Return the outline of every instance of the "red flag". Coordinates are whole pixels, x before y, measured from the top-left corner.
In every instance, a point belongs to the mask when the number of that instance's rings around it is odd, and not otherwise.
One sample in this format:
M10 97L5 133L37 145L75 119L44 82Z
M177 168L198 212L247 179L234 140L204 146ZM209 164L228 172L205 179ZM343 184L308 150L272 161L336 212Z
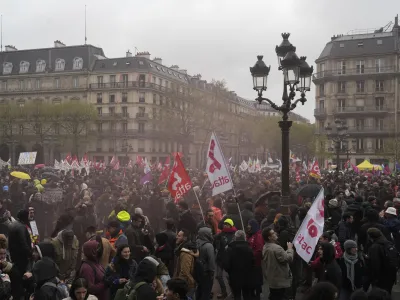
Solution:
M168 156L165 161L163 168L158 181L158 184L160 184L166 180L168 179L170 163L170 157Z
M120 164L119 160L117 160L113 167L114 170L119 170L120 168Z
M319 161L315 160L310 171L309 175L315 178L321 178L321 175L319 167L318 162Z
M176 157L174 156L178 155L181 159L183 157L183 153L179 152L174 152L173 151L172 156Z
M83 157L83 160L85 164L89 161L88 160L87 153L85 153Z
M133 165L132 160L129 160L127 167L130 169L133 169Z
M299 171L296 171L296 182L300 182L300 178L301 179Z
M157 170L161 172L163 170L163 166L161 162L158 162L157 169Z
M142 157L138 155L136 159L136 164L140 165L138 166L143 166L144 165L144 161L143 158L140 158Z
M109 164L112 168L113 167L116 165L117 161L116 157L114 156L113 156Z
M168 183L167 187L170 192L176 203L191 189L192 183L189 176L186 171L182 162L179 155L175 154L174 163L171 174L170 174Z
M76 155L75 154L72 158L72 163L74 161L78 161L78 159Z
M72 159L71 154L69 153L68 153L65 159L70 165L72 161Z

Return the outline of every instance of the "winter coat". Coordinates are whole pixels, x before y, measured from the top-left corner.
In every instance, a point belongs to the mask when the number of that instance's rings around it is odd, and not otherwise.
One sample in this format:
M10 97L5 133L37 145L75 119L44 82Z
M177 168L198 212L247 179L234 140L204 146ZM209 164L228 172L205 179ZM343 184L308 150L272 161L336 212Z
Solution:
M345 241L349 240L353 240L355 239L355 235L352 228L351 223L346 223L345 221L341 221L339 224L338 229L338 241L342 246L343 247Z
M270 288L280 289L281 288L287 288L291 286L292 279L292 275L290 270L289 265L293 260L294 253L293 249L289 249L285 251L280 245L273 243L265 243L263 250L263 261L262 261L264 273L264 279L267 281Z
M68 242L63 237L63 233L67 230L63 230L58 233L56 237L52 239L52 243L56 254L55 261L58 266L60 270L60 274L59 276L61 280L68 279L73 279L74 275L79 247L79 243L77 237L74 235L68 246Z
M58 272L58 268L54 261L47 257L44 257L36 263L33 267L32 273L36 284L36 288L34 294L34 299L47 300L54 300L57 290L55 287L45 285L43 286L46 282L50 282L55 284L59 283L56 277Z
M359 232L358 239L358 244L363 246L363 249L364 253L368 253L368 250L370 246L370 243L368 239L367 232L369 228L374 228L372 227L379 229L386 238L386 239L391 240L391 236L389 230L382 224L377 220L378 221L371 221L362 225Z
M354 268L354 284L356 289L359 289L363 287L364 283L364 275L366 271L366 265L361 253L358 256L358 261L355 263ZM342 277L342 288L346 290L346 291L353 292L353 287L350 280L348 279L347 274L347 269L346 264L344 258L340 258L342 259L337 260L339 265L341 269Z
M125 260L117 256L116 255L105 271L105 279L109 288L110 286L111 299L113 299L118 289L123 288L125 284L118 283L120 278L124 278L128 280L134 278L135 273L137 269L137 265L136 261L132 260L125 261Z
M207 227L204 227L199 230L198 235L197 241L196 241L199 253L199 258L198 258L202 263L204 267L204 272L208 274L211 273L215 272L215 261L214 248L212 242L213 242L212 233L211 229Z
M254 219L254 214L251 210L245 209L241 211L242 218L243 220L243 224L246 226L247 225L249 220Z
M153 247L149 238L149 235L145 235L142 231L142 229L138 227L135 227L131 224L126 228L125 233L132 253L131 254L134 259L138 262L139 262L146 256L146 252L143 251L143 247L147 247L151 252Z
M115 236L111 236L109 232L106 233L106 236L110 243L113 248L115 249L119 248L117 247L124 244L128 244L128 240L126 235L123 232L121 228L120 230Z
M155 264L149 260L145 259L139 263L133 282L133 286L140 282L147 282L136 290L138 300L155 300L157 295L155 291L151 285L153 281L156 277L157 271Z
M260 267L261 266L262 256L262 252L264 244L264 241L262 236L261 231L259 228L258 222L254 219L251 220L250 219L248 223L251 227L251 235L247 235L247 240L251 248L252 248L255 260L255 265Z
M320 260L322 264L321 274L318 275L319 281L328 281L334 285L340 290L342 283L342 275L341 270L338 264L335 259L335 248L331 243L325 242L320 244L323 250L323 255Z
M389 243L386 238L382 236L373 242L374 243L369 247L368 252L367 267L368 274L368 278L373 285L381 286L385 286L389 283L393 282L394 283L396 279L396 273L392 273L388 272L387 267L386 269L387 263L384 261L387 259L385 253L384 254L385 249L385 245Z
M9 232L8 241L10 255L12 260L15 265L17 265L21 272L25 271L27 266L32 253L32 249L30 236L25 224L19 221L16 221L11 224L9 228Z
M100 300L109 300L109 291L106 285L105 280L105 271L102 265L98 262L97 257L97 249L98 243L95 241L87 241L83 246L83 251L85 259L82 263L78 273L79 277L85 278L88 283L88 293L89 293L95 296Z
M223 265L224 268L229 275L229 282L231 286L245 288L250 288L254 287L254 279L255 275L254 271L255 265L255 260L254 256L253 251L247 241L232 241L228 246L228 248L224 256Z
M173 277L178 277L182 278L186 280L190 289L195 288L196 284L195 280L193 277L193 275L195 260L199 255L198 251L195 253L188 248L184 248L190 243L186 243L183 245L179 246L176 252L176 256L177 254L175 269Z
M400 251L400 220L396 218L390 218L383 221L383 224L388 230L392 235L395 246L398 251Z
M191 235L195 235L196 233L197 227L197 223L190 210L185 210L180 216L180 217L178 225L178 231L184 229L188 230Z
M215 236L214 243L214 248L215 248L217 252L216 261L218 265L222 265L222 259L224 255L227 246L232 240L237 229L234 227L230 228L223 228L221 233L220 233Z
M89 295L87 299L85 300L98 300L98 298L97 297L93 295ZM62 299L64 300L74 300L70 297L66 298Z

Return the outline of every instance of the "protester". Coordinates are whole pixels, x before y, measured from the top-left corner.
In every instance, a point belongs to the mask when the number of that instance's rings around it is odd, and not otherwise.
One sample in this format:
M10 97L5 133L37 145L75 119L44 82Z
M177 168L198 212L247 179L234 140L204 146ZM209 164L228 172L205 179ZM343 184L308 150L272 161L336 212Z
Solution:
M73 231L68 229L64 229L58 233L56 237L52 239L52 243L54 247L56 256L55 261L59 268L59 278L67 282L71 282L75 276L75 269L77 258L79 246L78 240Z
M198 233L197 242L197 246L199 253L198 259L202 264L203 268L202 273L198 279L198 285L196 291L196 300L209 300L210 298L212 288L214 279L215 268L215 260L213 242L212 231L209 227L204 227L199 229Z
M98 298L88 293L88 285L87 281L83 278L76 278L72 283L69 293L70 297L63 299L66 300L97 300Z

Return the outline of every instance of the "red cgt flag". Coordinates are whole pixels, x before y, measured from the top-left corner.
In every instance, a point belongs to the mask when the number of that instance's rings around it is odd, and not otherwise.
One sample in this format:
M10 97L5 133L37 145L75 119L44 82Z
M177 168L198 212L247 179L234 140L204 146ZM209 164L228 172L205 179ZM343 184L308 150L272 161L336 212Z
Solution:
M179 155L175 154L174 160L174 164L169 179L167 187L170 192L176 203L191 189L192 183L189 176L186 171L182 162Z
M164 183L163 182L168 179L169 172L170 166L170 159L169 155L166 159L162 168L162 174L161 172L158 182L158 184Z
M309 175L315 178L321 178L321 175L319 165L317 160L315 160L310 171Z

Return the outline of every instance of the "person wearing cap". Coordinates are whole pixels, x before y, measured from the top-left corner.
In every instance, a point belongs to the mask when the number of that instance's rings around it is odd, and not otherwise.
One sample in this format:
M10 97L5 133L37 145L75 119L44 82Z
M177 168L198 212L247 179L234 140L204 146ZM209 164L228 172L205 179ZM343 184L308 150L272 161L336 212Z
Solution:
M400 221L398 218L398 216L396 208L392 207L388 207L385 211L384 217L383 224L388 230L392 235L396 248L399 252L400 248Z
M217 299L223 299L227 297L226 285L223 276L223 258L226 252L226 248L233 238L235 233L237 230L234 225L235 225L232 219L227 218L223 222L223 227L221 232L215 236L215 240L214 241L215 245L215 249L217 250L216 262L217 266L216 273L216 278L220 286L221 290L221 294L217 295Z
M388 251L393 244L387 240L379 229L373 227L368 229L367 234L372 243L368 250L367 269L368 273L367 274L368 283L372 285L373 287L377 287L386 290L390 295L392 288L396 281L397 266L390 266L390 262L387 256Z
M353 240L347 240L344 244L344 250L343 257L338 261L340 267L342 271L342 285L340 293L340 299L347 300L353 292L363 287L364 279L364 275L366 271L366 266L364 258L358 250L357 243Z
M123 210L117 213L117 219L120 223L121 227L123 231L130 225L131 221L131 217L129 213L127 211Z

